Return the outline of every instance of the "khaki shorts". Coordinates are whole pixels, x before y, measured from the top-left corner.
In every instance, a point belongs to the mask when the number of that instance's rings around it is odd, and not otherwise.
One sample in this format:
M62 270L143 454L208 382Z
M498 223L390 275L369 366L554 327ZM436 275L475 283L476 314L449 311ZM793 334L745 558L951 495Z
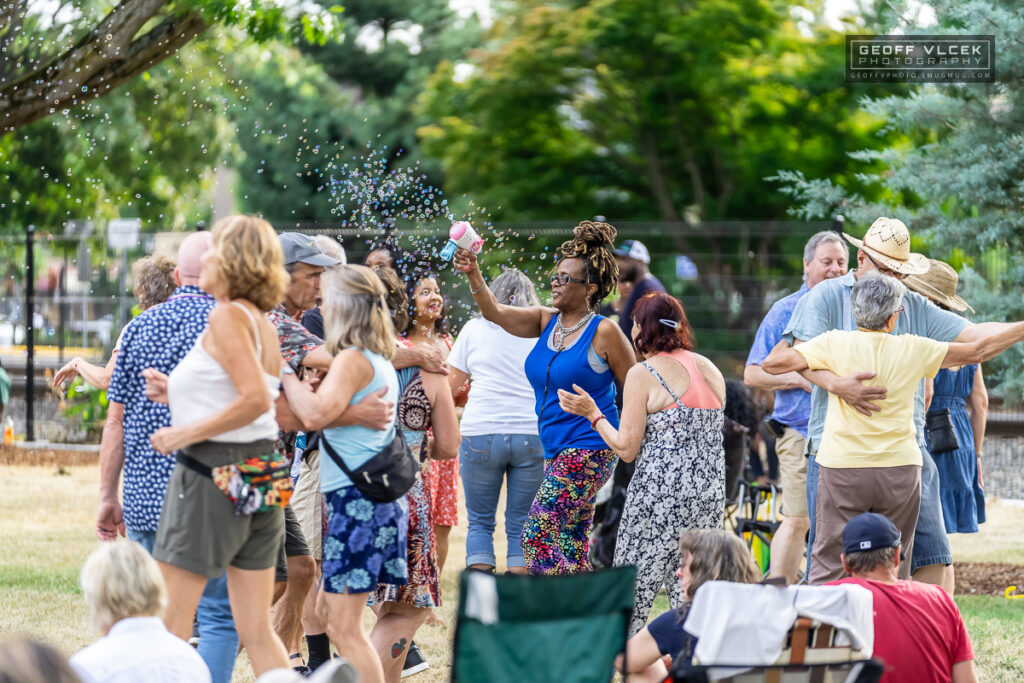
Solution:
M899 579L910 579L911 553L921 500L921 465L868 468L839 468L819 467L815 535L812 549L809 582L814 585L841 579L845 574L840 555L843 551L843 532L848 522L858 514L870 511L885 515L900 531L904 558L899 567Z
M229 565L246 570L262 570L274 567L284 531L284 513L282 507L249 515L236 515L234 505L209 477L201 475L179 463L175 467L166 492L153 552L155 559L210 578L219 577ZM238 462L250 457L274 452L274 442L266 440L261 442L237 444L206 441L186 448L185 453L207 466L216 467Z
M782 514L788 517L808 517L807 496L806 488L807 482L807 459L804 454L806 439L799 432L794 429L787 427L784 432L783 436L777 439L775 447L779 463L780 479L782 490Z
M315 560L322 560L322 531L323 517L319 470L319 451L315 449L306 453L300 465L300 473L296 481L290 505L298 521L302 534Z

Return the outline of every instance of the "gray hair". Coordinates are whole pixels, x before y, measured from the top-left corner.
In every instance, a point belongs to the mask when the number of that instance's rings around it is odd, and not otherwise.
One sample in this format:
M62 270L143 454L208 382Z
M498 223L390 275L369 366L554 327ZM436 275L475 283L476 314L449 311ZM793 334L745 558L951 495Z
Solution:
M905 285L895 278L876 272L870 272L859 278L852 288L851 295L851 306L854 318L859 327L869 330L881 330L890 316L898 310L907 291Z
M157 616L163 611L167 603L166 587L157 563L141 545L133 541L124 540L104 543L88 557L81 571L80 581L93 626L104 633L116 623L126 618L141 616Z
M534 285L528 277L516 268L506 268L503 273L490 284L490 288L499 304L508 305L516 307L527 307L539 305L539 299Z
M806 242L803 254L803 259L804 263L813 261L816 250L820 245L830 242L836 243L843 247L844 252L848 261L849 253L849 249L845 240L836 232L829 230L816 233Z
M314 246L322 253L328 256L339 260L341 265L347 264L347 259L345 251L341 244L335 239L326 235L317 235L313 237Z

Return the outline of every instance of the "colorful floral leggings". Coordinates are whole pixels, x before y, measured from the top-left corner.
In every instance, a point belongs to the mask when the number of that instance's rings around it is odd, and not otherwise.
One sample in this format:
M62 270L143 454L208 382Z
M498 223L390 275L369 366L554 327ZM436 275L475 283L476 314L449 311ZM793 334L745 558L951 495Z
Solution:
M527 569L531 574L548 575L568 574L590 571L589 538L593 523L595 495L608 479L616 456L612 450L591 450L571 448L561 451L546 464L545 477L531 507L522 535L522 545Z

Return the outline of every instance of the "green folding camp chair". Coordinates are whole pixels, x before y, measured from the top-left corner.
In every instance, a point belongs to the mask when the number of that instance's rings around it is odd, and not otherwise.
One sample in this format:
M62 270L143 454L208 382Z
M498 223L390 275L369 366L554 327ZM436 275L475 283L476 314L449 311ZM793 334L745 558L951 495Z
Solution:
M453 652L452 680L461 683L595 683L612 680L615 655L624 652L634 605L636 570L632 567L622 567L581 574L553 577L508 575L500 576L469 570L462 573Z

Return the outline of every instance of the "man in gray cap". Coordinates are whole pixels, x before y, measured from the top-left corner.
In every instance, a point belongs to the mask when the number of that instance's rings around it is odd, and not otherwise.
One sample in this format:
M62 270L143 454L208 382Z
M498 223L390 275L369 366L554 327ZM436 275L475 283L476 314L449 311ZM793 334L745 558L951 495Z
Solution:
M632 310L636 302L650 292L664 292L665 288L660 281L649 272L648 268L650 261L649 251L643 243L637 240L625 240L614 252L619 268L619 278L620 286L628 285L630 290L626 299L622 304L619 314L619 324L628 339L632 339L631 332L633 323L632 318Z

